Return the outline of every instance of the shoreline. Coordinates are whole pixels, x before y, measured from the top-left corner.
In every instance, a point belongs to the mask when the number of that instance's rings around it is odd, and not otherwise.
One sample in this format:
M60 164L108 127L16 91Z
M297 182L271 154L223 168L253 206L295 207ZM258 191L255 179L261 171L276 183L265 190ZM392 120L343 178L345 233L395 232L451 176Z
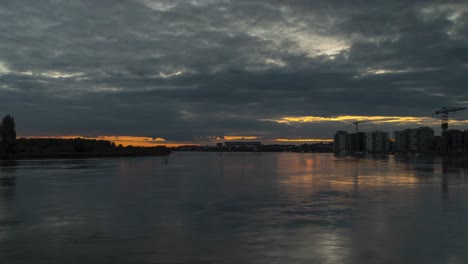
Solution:
M0 160L27 160L50 159L75 159L98 158L109 158L132 157L158 157L169 156L172 152L146 153L85 153L87 152L79 153L68 153L22 153L10 155L4 155L0 157Z

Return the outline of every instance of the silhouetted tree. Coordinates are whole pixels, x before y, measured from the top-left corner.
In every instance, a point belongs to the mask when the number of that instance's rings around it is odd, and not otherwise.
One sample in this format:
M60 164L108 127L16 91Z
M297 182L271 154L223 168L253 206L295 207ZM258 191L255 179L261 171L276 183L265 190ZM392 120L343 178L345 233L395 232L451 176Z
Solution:
M3 118L1 125L0 123L0 149L1 153L6 154L15 153L16 147L16 134L14 118L12 116L8 115Z

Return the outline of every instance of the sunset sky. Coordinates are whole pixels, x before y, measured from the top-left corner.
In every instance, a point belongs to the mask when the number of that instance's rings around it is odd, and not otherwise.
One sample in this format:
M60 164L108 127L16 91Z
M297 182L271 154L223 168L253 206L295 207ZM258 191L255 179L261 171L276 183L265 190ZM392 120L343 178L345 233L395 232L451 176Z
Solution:
M360 126L361 131L381 130L388 131L431 125L439 135L439 119L433 112L443 106L468 106L468 3L464 1L407 1L291 0L287 1L271 0L105 0L61 1L6 1L0 5L0 115L14 115L19 136L77 136L139 142L144 145L206 143L230 140L255 140L267 142L311 142L331 138L336 130L354 131L353 121L365 121ZM468 111L462 111L453 116L452 128L468 129Z

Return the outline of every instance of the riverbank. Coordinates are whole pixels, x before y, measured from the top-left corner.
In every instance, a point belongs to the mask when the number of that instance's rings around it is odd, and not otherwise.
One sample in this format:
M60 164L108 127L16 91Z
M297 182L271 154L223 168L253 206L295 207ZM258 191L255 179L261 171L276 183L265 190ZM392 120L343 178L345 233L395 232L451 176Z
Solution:
M38 159L69 159L92 158L104 158L127 157L162 156L170 155L171 150L163 146L147 147L121 146L123 145L116 146L113 142L102 140L91 140L79 138L72 139L42 138L21 138L16 140L16 149L15 153L0 155L0 159L11 160Z
M168 151L166 152L156 152L140 153L136 152L136 153L131 152L111 153L96 153L88 152L90 153L85 152L77 153L79 152L51 153L22 153L6 155L1 156L1 159L6 160L16 160L39 159L73 159L96 158L107 158L130 157L137 157L160 156L168 156L172 152Z

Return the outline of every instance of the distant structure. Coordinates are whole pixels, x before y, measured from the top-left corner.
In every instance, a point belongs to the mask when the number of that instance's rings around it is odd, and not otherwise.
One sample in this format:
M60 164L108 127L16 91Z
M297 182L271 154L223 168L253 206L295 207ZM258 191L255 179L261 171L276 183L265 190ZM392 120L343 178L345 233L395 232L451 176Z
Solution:
M409 150L411 129L404 129L406 130L399 131L395 131L394 136L395 140L394 147L394 151L399 152L406 152Z
M270 145L262 145L261 147L261 151L264 152L292 152L295 150L296 146L292 144L272 144Z
M350 142L349 134L347 132L343 131L337 131L334 136L333 151L336 153L347 153L349 148Z
M446 136L443 140L443 146L445 150L445 151L454 152L464 152L468 151L468 130L463 131L459 130L451 129L453 130L448 130L445 135Z
M359 148L360 144L361 146L361 140L364 139L360 136L359 131L359 124L362 122L360 121L356 121L352 124L355 125L356 132L355 133L355 137L353 141L354 145L355 144L354 148L356 152L362 151L362 148Z
M387 132L375 131L367 133L366 134L366 152L375 153L385 153L389 151L389 133Z
M442 138L443 140L442 145L440 150L445 152L456 151L456 149L453 149L449 141L450 141L448 130L449 116L448 118L449 113L455 113L459 111L467 109L463 107L442 107L442 108L436 111L435 114L440 114L441 116L441 132Z
M368 133L361 132L355 133L348 133L344 131L338 131L334 136L334 145L333 143L335 153L364 153L362 152L371 153L385 153L389 151L389 136L388 132L375 131Z
M442 144L441 137L435 137L433 128L427 127L421 127L413 129L407 129L394 132L394 139L391 139L388 132L378 131L374 131L366 133L361 132L357 133L348 133L344 131L337 131L334 136L333 152L337 153L345 153L349 154L358 153L387 153L391 152L406 153L420 153L429 152L437 150L437 146ZM468 151L468 131L451 130L447 131L448 145L451 149L458 151Z
M463 132L464 134L463 133L464 137L464 141L463 148L465 152L468 151L468 130L466 130Z
M231 151L240 150L255 150L253 151L259 150L262 145L262 143L260 142L250 142L228 141L229 142L224 142L224 148Z
M366 144L367 142L366 137L366 133L364 132L357 132L359 133L355 133L349 134L350 140L350 145L348 151L348 153L359 153L366 152Z
M466 109L465 107L443 107L434 113L441 115L441 136L435 136L433 128L427 127L422 127L411 129L406 129L394 132L394 138L390 138L388 132L376 131L365 133L359 131L359 124L366 121L357 121L352 123L355 125L355 133L349 133L345 131L337 131L334 136L333 152L338 153L345 153L349 154L358 153L385 153L390 152L409 153L420 153L440 151L443 152L468 152L468 130L463 131L454 129L448 130L449 114Z
M400 131L395 131L395 145L394 150L397 152L426 152L434 150L434 130L429 127L421 127L414 129L407 129Z

